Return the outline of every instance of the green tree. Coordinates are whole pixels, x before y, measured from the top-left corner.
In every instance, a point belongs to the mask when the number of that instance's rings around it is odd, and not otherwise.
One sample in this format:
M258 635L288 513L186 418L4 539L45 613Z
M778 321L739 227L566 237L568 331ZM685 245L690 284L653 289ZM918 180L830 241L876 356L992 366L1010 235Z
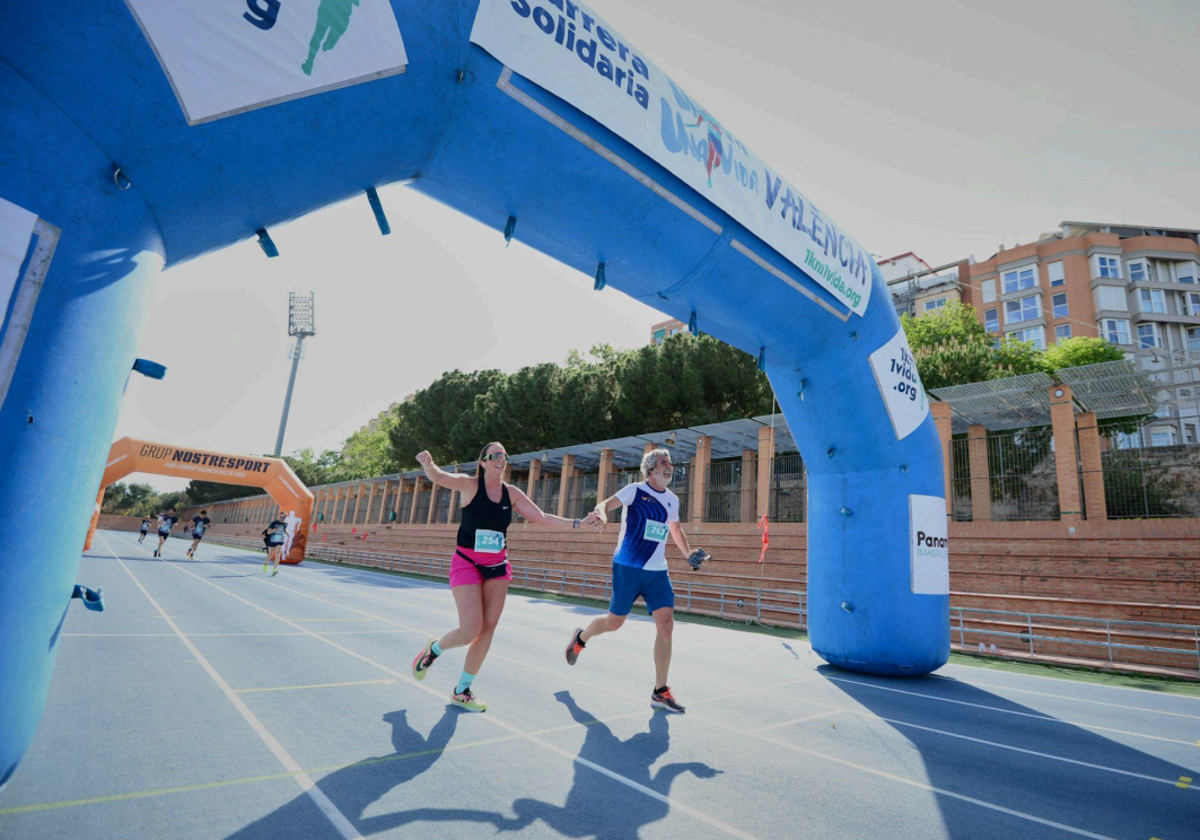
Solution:
M1077 336L1055 343L1048 348L1043 357L1043 368L1048 372L1063 369L1107 362L1124 360L1124 354L1120 349L1102 338L1082 336Z
M354 433L347 439L340 452L340 467L346 478L362 478L383 475L398 471L399 465L393 453L390 434L392 429L397 426L399 419L395 413L385 413L374 428L364 428Z
M900 320L911 348L915 354L918 350L949 345L973 343L988 343L993 339L979 319L977 311L973 306L956 301L950 303L933 313L917 317L904 314Z
M188 485L185 492L193 504L207 504L217 501L248 497L258 495L263 492L262 488L251 486L243 486L217 482L210 482L193 480Z

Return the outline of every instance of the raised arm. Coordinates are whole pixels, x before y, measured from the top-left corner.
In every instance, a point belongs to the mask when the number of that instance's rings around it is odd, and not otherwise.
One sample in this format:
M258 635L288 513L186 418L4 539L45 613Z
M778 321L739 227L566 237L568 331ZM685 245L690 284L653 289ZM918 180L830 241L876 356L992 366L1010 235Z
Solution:
M583 526L593 527L599 524L594 515L590 514L585 520L564 518L543 511L521 490L509 483L508 487L514 510L530 523L570 529L577 529Z
M416 459L423 469L425 474L434 485L445 487L462 492L473 493L476 488L476 478L463 473L451 473L443 470L435 464L430 453L426 450L417 454Z

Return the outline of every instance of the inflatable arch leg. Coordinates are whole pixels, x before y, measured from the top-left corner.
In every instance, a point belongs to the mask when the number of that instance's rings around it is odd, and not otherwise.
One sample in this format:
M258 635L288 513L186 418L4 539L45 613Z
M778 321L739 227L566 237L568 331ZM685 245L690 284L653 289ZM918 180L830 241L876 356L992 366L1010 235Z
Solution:
M609 28L569 52L555 40L555 20L574 8L584 32L599 19L581 6L552 0L398 0L361 4L309 61L309 34L280 27L242 3L206 4L174 41L147 38L147 17L184 0L61 1L6 5L7 36L0 45L0 196L62 231L0 418L0 685L20 687L0 694L0 784L13 772L42 710L55 653L54 634L73 591L79 555L130 367L148 285L163 263L187 260L335 201L364 198L365 190L401 181L496 230L499 252L507 235L580 271L579 282L608 284L763 360L809 471L809 627L813 646L831 664L880 674L919 674L940 667L950 652L941 451L882 277L863 250L698 105ZM196 90L227 94L249 88L228 76L277 46L290 52L260 72L283 74L258 102L208 104L191 98ZM549 88L570 73L580 73L575 90L616 92L609 115L636 114L657 148L614 128L568 91L556 96ZM232 52L211 68L192 55L170 80L164 70L202 22ZM375 54L384 62L331 85L318 79L337 63ZM824 230L822 270L778 237L815 237ZM513 15L500 39L472 39L484 14ZM738 179L757 220L720 197ZM853 272L862 306L834 290ZM64 524L48 533L25 527L36 516ZM604 88L612 83L613 62L623 62L622 89ZM499 58L505 37L528 46ZM316 9L315 0L284 0L284 7ZM515 66L531 55L546 56L546 65ZM86 72L76 58L86 46Z
M82 542L119 411L121 393L133 364L144 299L163 262L163 248L154 219L136 189L120 190L113 178L115 163L75 124L5 63L0 66L0 197L30 211L60 231L20 357L0 412L0 597L0 741L0 784L4 783L32 737L46 697L59 636L56 632L73 595ZM53 523L52 527L30 527L35 523Z

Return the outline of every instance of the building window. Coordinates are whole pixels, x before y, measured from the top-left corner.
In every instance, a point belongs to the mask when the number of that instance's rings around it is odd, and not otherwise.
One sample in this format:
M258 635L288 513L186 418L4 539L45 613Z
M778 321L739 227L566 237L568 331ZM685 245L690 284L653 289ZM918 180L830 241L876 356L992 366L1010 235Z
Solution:
M1008 332L1005 339L1016 341L1031 342L1040 350L1045 350L1044 330L1041 326Z
M1155 324L1141 324L1137 326L1138 342L1138 346L1143 349L1149 349L1161 346Z
M654 330L652 338L655 344L661 344L664 339L666 334L664 329Z
M1186 443L1193 444L1197 442L1197 432L1195 424L1184 424L1184 439Z
M1065 340L1071 338L1071 324L1064 324L1055 326L1055 340L1056 342Z
M1005 323L1009 324L1036 319L1041 316L1039 295L1033 295L1022 298L1006 301L1005 306Z
M1113 344L1131 344L1130 338L1129 321L1121 319L1104 319L1101 323L1101 331L1105 339Z
M1035 274L1036 267L1032 266L1003 273L1004 293L1007 294L1034 287L1036 284Z
M991 332L995 332L999 330L999 323L998 310L996 309L985 310L985 328ZM1200 333L1200 328L1198 328L1198 333Z
M1051 288L1064 285L1065 281L1063 265L1061 261L1048 263L1048 274Z
M1052 296L1053 317L1058 318L1062 318L1069 317L1069 311L1066 293L1060 293Z
M1190 327L1186 329L1187 339L1187 346L1189 351L1200 351L1200 327Z
M1200 293L1196 292L1187 292L1183 294L1183 310L1187 315L1195 317L1200 315Z
M1099 270L1099 276L1103 278L1121 278L1119 261L1118 257L1101 256L1098 258Z
M1144 281L1148 279L1146 268L1146 264L1142 262L1131 262L1129 266L1129 282L1136 282Z
M925 312L930 312L945 307L948 299L944 297L934 299L925 301L924 304L924 308Z
M994 278L982 281L981 287L983 303L990 303L996 301L996 280Z
M1175 429L1167 427L1153 430L1151 434L1151 446L1155 447L1166 446L1170 446L1176 444L1176 434Z
M1141 312L1150 313L1165 314L1165 298L1162 290L1158 289L1142 289L1138 291L1141 304Z

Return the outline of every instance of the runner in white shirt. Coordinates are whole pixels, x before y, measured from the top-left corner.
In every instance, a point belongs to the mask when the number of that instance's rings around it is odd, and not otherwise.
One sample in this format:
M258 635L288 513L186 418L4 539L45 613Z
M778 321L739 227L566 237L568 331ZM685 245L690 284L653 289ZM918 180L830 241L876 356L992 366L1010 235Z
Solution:
M174 507L164 513L160 513L157 518L157 526L159 539L159 543L153 554L154 557L161 558L161 554L162 548L168 538L173 527L178 521Z
M573 666L589 640L601 634L619 629L624 623L636 598L643 597L647 611L654 617L657 633L654 649L656 681L651 697L651 706L682 714L686 709L676 701L668 685L672 643L674 596L665 555L665 543L669 536L695 569L708 555L702 549L692 550L679 523L679 499L667 486L674 475L670 452L660 448L646 453L640 467L645 481L628 485L597 505L594 513L605 519L606 512L620 506L624 507L621 530L613 560L612 597L607 614L597 618L586 627L576 629L566 650L567 663Z

